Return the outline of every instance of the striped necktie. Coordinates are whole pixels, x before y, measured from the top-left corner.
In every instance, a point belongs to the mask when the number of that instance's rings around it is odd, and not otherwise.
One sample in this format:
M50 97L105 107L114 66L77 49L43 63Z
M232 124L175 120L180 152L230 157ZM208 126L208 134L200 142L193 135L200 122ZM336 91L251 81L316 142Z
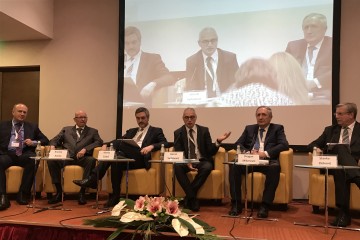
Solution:
M343 128L342 143L347 144L349 144L350 143L349 138L349 133L348 131L349 127L345 127Z

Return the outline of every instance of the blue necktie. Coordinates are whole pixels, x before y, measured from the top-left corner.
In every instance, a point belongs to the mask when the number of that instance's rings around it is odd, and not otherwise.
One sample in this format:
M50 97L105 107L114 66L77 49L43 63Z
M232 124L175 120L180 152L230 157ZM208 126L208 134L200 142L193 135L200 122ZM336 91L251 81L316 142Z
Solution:
M264 134L265 129L260 128L260 134L259 134L260 136L260 140L258 135L255 143L253 148L257 150L259 150L260 146L260 141L263 137L263 132Z

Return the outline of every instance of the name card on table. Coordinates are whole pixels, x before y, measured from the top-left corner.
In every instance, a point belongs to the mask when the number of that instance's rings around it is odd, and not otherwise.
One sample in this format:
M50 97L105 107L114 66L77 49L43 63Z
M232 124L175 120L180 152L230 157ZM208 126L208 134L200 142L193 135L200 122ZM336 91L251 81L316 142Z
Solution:
M50 150L49 154L49 158L54 159L64 159L68 158L68 150Z
M176 162L183 161L183 152L165 152L164 155L164 161Z
M337 167L338 165L337 155L322 155L320 156L313 156L312 160L312 164L313 166L324 167Z
M198 104L203 102L207 100L207 95L206 91L190 91L186 92L183 92L183 98L182 103L187 104Z
M98 159L114 159L115 157L115 151L99 151L98 155Z
M238 154L238 163L245 165L252 164L259 164L259 155L253 154Z

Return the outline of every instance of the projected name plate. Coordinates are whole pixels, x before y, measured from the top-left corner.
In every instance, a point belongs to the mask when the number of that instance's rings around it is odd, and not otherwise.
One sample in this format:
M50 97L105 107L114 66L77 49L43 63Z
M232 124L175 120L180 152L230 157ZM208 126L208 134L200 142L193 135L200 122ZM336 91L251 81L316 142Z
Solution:
M238 163L246 165L249 164L259 164L259 155L247 154L238 154Z
M164 161L176 162L183 161L183 152L165 152L164 155Z
M68 150L51 150L50 149L49 158L56 159L66 159L68 155Z
M115 155L115 151L99 151L98 158L99 159L114 159Z
M324 155L320 156L313 156L312 160L312 164L313 166L324 167L337 167L338 165L337 156L335 155Z
M183 92L183 98L182 103L187 104L199 104L203 103L207 101L207 96L206 91L190 91L186 92Z

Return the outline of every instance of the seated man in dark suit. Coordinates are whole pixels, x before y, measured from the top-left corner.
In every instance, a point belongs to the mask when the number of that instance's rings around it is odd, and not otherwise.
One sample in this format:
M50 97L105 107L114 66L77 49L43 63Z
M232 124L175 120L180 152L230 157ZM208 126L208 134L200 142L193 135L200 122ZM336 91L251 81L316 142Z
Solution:
M151 165L149 161L151 158L151 152L154 151L160 150L162 143L165 147L169 146L161 128L155 127L149 125L149 110L143 107L141 107L135 110L135 115L138 127L129 129L122 138L125 139L132 139L137 142L138 146L133 146L127 143L123 143L119 140L113 140L112 142L119 155L128 158L135 159L135 162L129 162L129 169L139 169L144 168L149 169ZM82 187L96 187L96 174L99 173L99 179L103 178L108 168L111 166L111 177L113 193L105 205L105 207L110 207L114 206L119 202L120 196L120 191L122 175L127 166L123 163L118 163L100 162L96 168L94 169L89 177L82 180L74 180L74 183ZM109 143L103 146L104 151L110 143Z
M317 97L323 98L325 96L329 102L330 98L332 79L332 38L328 36L325 36L327 28L327 21L326 16L318 13L312 13L303 18L302 28L305 38L289 42L286 48L286 52L287 52L294 56L304 69L304 75L307 80L308 88L309 92L312 92L314 99Z
M175 79L169 72L159 54L145 52L141 50L141 34L139 29L133 26L125 27L125 45L124 74L124 104L129 104L130 107L132 102L140 102L144 103L148 106L152 106L152 96L155 90L159 89L166 86L169 86L175 83Z
M273 202L280 177L280 169L279 156L281 151L288 150L289 146L285 134L283 125L271 123L272 115L272 109L266 106L259 106L256 111L256 115L257 124L250 125L246 126L240 138L236 141L235 145L239 145L242 152L249 152L258 155L260 159L269 159L269 166L256 166L252 168L253 171L260 172L266 175L266 179L263 194L262 203L257 214L257 218L267 218L269 209ZM235 165L229 165L229 176L231 200L231 209L228 215L236 216L240 214L242 210L241 203L241 175L245 173L245 166Z
M175 174L178 181L186 194L185 201L185 207L193 211L199 211L200 207L197 197L197 192L204 183L214 167L213 157L219 149L221 142L230 136L230 132L225 133L223 136L218 137L215 143L213 143L210 135L209 128L195 124L197 119L195 109L191 108L186 108L183 113L183 117L184 125L174 132L174 151L183 151L185 158L192 159L199 159L200 163L176 164L175 167ZM187 174L190 171L196 171L197 173L195 179L190 183Z
M92 169L95 167L96 159L92 156L94 148L102 146L103 142L99 135L98 130L87 126L87 122L88 118L86 112L80 110L75 113L74 120L76 124L75 126L68 126L63 128L58 135L51 139L50 143L51 149L55 149L57 146L68 150L70 158L75 159L72 161L48 161L48 166L52 181L56 188L57 193L53 198L49 200L50 205L60 202L62 198L61 169L62 168L67 165L78 165L84 168L83 176L88 177ZM86 188L81 188L79 193L78 204L82 205L86 204L85 192Z
M319 153L323 150L328 151L327 143L334 143L349 144L350 150L345 146L330 146L329 152L338 154L338 164L345 166L358 166L360 157L360 123L356 121L357 111L357 107L355 103L346 103L342 104L337 104L335 115L337 121L336 125L326 127L319 138L310 143L308 147L310 151L315 147ZM329 174L334 175L335 191L335 199L336 205L339 209L339 212L334 222L330 223L334 226L345 227L351 224L351 218L349 213L350 189L350 183L353 182L360 188L360 170L353 169L351 170L329 170Z
M0 210L4 210L10 207L10 202L6 193L6 179L5 170L12 166L19 166L24 168L21 184L17 196L16 200L18 204L23 205L28 204L35 173L35 161L29 157L35 157L35 149L39 140L42 145L47 145L49 141L47 137L41 132L37 125L25 121L28 112L28 108L26 105L19 103L20 104L15 104L12 110L12 120L6 121L0 123L0 200Z

